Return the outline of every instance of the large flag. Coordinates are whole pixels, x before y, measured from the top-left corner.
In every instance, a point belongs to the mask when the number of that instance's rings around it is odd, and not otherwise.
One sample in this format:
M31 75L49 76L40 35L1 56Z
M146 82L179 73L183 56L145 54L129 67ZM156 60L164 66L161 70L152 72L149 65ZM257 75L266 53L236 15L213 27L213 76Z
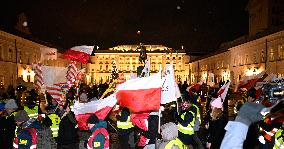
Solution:
M34 85L36 89L40 91L44 82L43 83L43 79L42 68L41 69L42 65L40 64L33 64L33 68L35 72L35 79L36 81Z
M227 83L222 86L219 90L217 94L220 98L221 96L222 101L222 103L225 99L229 88L231 83L229 80Z
M148 77L138 78L126 81L126 82L117 86L117 99L118 103L121 107L125 107L129 108L132 112L142 112L154 110L158 110L160 107L161 95L162 81L161 76L161 72L158 73Z
M94 48L94 46L88 46L82 45L84 46L79 46L73 47L65 52L63 53L63 57L66 59L79 62L86 64L87 63Z
M146 77L150 76L150 60L147 60L147 61L141 73L141 76Z
M268 75L265 75L265 71L262 72L257 75L253 76L244 77L244 79L241 79L238 84L236 89L234 90L237 91L239 89L249 90L250 88L254 87L257 82L264 77L264 78Z
M180 92L175 80L174 74L173 63L165 65L167 66L166 67L165 73L167 74L162 78L163 85L162 83L161 105L162 104L166 104L169 103L173 101L176 101L180 96Z
M77 68L76 63L77 62L73 61L69 64L66 76L67 80L73 82L75 81L77 74Z
M89 102L87 103L80 103L76 101L72 110L73 111L78 122L78 125L79 129L84 130L88 130L87 123L87 121L90 115L95 114L99 119L103 120L108 114L117 102L116 98L116 94L113 94L103 99Z
M195 89L196 91L200 90L201 87L203 83L203 80L201 80L201 81L195 84L193 84L186 89L186 91L188 91L191 97L192 96L193 97L194 96L192 92L192 89Z
M41 68L42 72L42 76L44 84L44 86L47 92L55 99L60 103L62 102L64 94L62 90L62 87L66 85L67 80L65 76L66 76L67 68L61 67L46 66L42 66Z
M41 62L45 60L56 60L57 58L57 49L53 48L40 48L41 54L40 62Z

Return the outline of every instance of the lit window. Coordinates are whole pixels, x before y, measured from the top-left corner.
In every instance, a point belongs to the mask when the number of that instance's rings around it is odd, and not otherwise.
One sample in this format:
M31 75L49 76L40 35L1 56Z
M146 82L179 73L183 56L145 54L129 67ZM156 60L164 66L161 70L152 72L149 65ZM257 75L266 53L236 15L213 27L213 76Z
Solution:
M270 52L270 61L274 61L274 51L271 47Z

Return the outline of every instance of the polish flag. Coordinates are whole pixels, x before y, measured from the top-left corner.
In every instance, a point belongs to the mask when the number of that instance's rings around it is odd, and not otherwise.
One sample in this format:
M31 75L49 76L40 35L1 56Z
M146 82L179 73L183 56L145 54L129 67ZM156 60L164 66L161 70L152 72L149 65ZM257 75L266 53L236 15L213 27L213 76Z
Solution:
M223 103L225 99L229 88L231 83L230 81L228 82L222 86L219 90L217 94L220 98L221 97Z
M66 59L79 62L86 64L87 63L94 48L94 46L88 46L82 45L84 46L79 46L73 47L65 52L63 53L63 57Z
M132 112L142 112L154 110L158 110L160 107L161 95L162 81L161 76L161 72L158 73L148 77L138 78L126 81L126 82L117 86L117 95L116 95L118 103L121 107L125 107L129 108Z
M193 84L186 89L186 91L188 91L191 97L192 96L193 96L192 90L193 88L197 91L200 90L201 87L203 83L203 80L201 80L201 81L195 84Z
M77 122L78 120L78 125L79 129L84 130L88 130L87 123L87 121L90 115L95 114L98 118L102 120L105 119L105 118L117 102L116 98L116 94L113 94L103 99L89 102L87 103L80 103L76 101L72 110L74 112Z

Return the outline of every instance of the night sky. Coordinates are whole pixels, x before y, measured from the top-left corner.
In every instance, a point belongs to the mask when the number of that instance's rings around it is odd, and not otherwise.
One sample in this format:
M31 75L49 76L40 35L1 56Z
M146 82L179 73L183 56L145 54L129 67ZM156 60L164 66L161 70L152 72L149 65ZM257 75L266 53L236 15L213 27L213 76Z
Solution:
M175 48L180 48L182 44L188 52L207 52L216 50L222 42L230 41L248 33L248 12L245 10L248 0L1 0L0 5L0 23L1 27L8 31L14 28L17 21L17 15L24 12L28 19L28 25L33 37L51 43L64 49L79 45L97 45L102 49L124 44L137 44L141 41L146 44L161 44ZM141 31L141 35L136 34L139 29Z

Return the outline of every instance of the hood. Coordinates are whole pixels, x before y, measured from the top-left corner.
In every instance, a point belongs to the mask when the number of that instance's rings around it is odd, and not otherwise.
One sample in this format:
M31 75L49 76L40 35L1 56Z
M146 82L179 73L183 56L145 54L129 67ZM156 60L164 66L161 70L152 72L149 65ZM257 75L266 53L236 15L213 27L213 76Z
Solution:
M168 141L176 139L178 136L178 129L177 125L171 122L170 122L168 123L167 123L161 126L161 134L164 141Z
M101 121L101 120L93 126L91 130L92 132L98 128L107 128L107 124L106 121Z

